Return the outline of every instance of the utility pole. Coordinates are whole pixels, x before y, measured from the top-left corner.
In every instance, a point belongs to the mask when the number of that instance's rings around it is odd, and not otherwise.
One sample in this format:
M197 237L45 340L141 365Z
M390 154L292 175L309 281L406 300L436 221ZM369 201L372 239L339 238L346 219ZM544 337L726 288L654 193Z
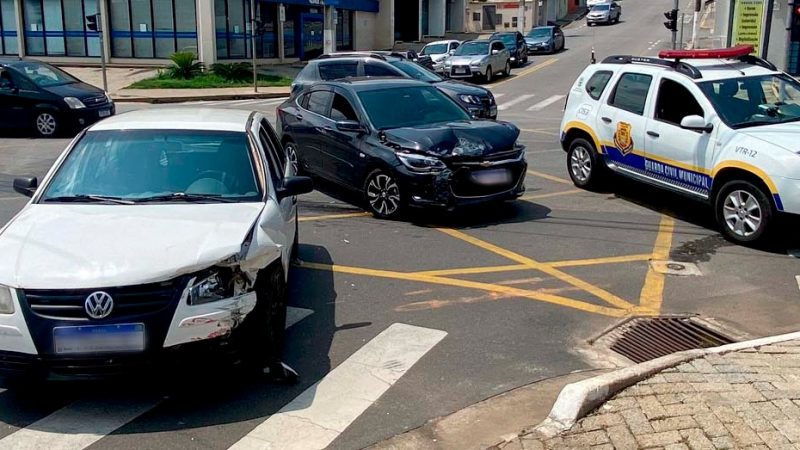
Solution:
M680 34L678 42L679 42L681 47L682 49L684 45L683 43L685 23L685 13L681 13L680 16L681 21L680 28Z
M250 14L251 44L252 64L253 78L253 82L254 92L258 92L256 61L256 21L255 17L256 9L255 4L256 0L250 0Z
M695 0L695 4L693 16L693 21L691 43L691 48L693 49L697 47L697 40L698 28L699 14L702 9L702 0Z
M519 9L521 18L520 22L521 30L520 30L524 35L526 28L526 13L525 8L526 4L526 0L520 0L519 5Z
M103 33L101 25L101 15L99 12L95 14L86 16L86 30L97 32L99 36L100 53L103 87L104 92L108 92L106 64Z
M766 16L764 22L763 40L762 45L760 51L760 57L766 59L768 58L769 41L770 41L772 21L772 17L774 9L774 4L773 0L767 0L766 11Z

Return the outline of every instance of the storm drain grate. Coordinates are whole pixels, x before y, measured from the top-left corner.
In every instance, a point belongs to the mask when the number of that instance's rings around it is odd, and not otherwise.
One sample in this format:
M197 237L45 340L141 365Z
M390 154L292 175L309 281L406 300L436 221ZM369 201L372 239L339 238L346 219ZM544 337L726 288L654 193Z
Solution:
M635 362L640 363L685 350L715 347L736 341L689 317L654 317L652 318L635 318L617 327L604 336L603 340L610 343L609 348Z

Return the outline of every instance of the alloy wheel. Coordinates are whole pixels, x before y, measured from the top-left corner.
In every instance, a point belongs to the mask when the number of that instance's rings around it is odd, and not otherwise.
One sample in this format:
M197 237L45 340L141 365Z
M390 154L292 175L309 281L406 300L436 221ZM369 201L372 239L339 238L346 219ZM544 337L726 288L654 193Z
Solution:
M287 158L292 167L294 175L299 175L299 162L296 145L291 142L286 144L285 149L286 147Z
M759 203L755 196L744 190L734 190L725 199L723 206L723 218L728 229L738 236L743 237L749 237L758 232L763 223L763 214Z
M57 123L55 118L52 113L46 112L42 112L37 116L36 121L36 127L38 132L43 136L49 136L53 135L56 131L57 127Z
M589 179L591 175L592 165L591 157L588 150L581 146L579 146L573 149L570 160L570 169L574 178L582 183L586 183Z
M491 66L490 65L487 69L486 74L486 81L487 83L492 81L493 79L493 75Z
M378 173L369 180L366 190L367 199L373 211L382 216L390 216L397 212L400 207L400 190L394 179L390 176L384 173Z

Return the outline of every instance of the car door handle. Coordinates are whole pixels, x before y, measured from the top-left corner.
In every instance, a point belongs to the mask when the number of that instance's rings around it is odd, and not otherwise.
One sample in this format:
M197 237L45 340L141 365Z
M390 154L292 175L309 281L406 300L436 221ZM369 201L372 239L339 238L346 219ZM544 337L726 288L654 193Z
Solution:
M660 136L660 134L656 132L652 131L647 131L647 134L652 137L655 138L661 137Z
M300 114L296 114L295 117L298 121L302 121L303 119L303 115Z
M612 119L608 117L601 117L601 120L606 123L610 123L609 124L612 122Z

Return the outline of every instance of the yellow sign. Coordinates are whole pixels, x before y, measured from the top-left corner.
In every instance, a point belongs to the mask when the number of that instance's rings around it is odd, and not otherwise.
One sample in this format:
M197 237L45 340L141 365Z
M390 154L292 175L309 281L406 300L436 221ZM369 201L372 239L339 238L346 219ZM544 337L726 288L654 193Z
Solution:
M614 135L614 142L617 147L622 154L627 156L633 149L634 143L631 134L631 124L623 122L619 122L617 128L616 132Z
M764 17L765 5L764 0L736 0L734 7L734 16L732 32L732 45L747 44L753 45L754 49L753 54L759 55L763 37L762 26Z

